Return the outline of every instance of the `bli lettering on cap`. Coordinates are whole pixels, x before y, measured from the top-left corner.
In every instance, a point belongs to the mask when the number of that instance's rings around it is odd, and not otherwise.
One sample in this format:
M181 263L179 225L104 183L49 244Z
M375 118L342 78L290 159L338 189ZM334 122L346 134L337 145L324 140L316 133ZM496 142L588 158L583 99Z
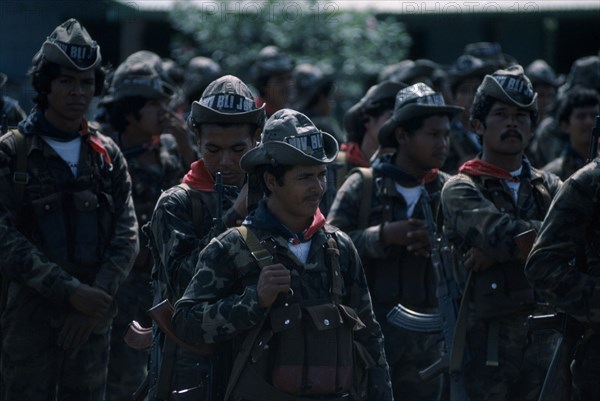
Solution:
M220 94L216 96L216 109L221 110L225 110L241 112L245 112L251 110L251 104L248 100L241 96L232 94Z
M292 146L300 150L305 153L310 150L312 154L312 152L323 148L323 141L321 133L316 133L312 134L299 136L287 137L286 142Z
M529 86L526 81L522 79L505 76L495 76L496 79L507 91L519 93L527 98L531 98L533 95L533 90Z

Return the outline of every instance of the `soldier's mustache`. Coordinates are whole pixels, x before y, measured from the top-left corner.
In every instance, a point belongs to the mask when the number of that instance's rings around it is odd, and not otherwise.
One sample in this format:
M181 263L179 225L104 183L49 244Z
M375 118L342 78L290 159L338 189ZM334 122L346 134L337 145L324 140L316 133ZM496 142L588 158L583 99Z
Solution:
M523 140L523 136L519 131L512 129L510 130L508 130L501 134L500 139L501 140L503 140L511 137L515 137L521 140L522 141Z

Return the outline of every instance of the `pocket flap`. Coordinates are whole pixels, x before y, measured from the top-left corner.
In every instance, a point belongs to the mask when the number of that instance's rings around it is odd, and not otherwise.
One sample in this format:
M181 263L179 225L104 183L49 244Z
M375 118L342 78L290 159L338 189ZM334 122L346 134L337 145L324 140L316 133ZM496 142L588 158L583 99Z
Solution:
M357 331L366 328L366 325L362 321L354 309L348 306L339 304L339 308L343 318L346 325L351 326L353 331Z
M32 206L36 215L41 216L52 213L56 213L62 210L62 193L55 193L48 196L32 201Z
M286 305L275 307L271 309L270 316L271 328L274 333L277 333L294 327L300 323L302 316L302 312L299 304L295 303L291 303Z
M83 211L92 211L97 209L99 204L97 196L93 192L89 191L83 191L79 192L73 192L73 202L76 210Z
M313 323L317 330L326 330L336 328L340 326L343 322L342 317L338 309L337 305L333 304L321 304L323 305L318 305L306 307L305 308Z

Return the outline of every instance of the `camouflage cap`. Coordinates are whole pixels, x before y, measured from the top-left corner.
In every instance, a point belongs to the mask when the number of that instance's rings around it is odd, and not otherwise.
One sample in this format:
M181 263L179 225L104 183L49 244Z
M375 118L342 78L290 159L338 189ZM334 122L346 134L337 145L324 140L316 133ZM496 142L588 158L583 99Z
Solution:
M158 71L154 68L151 58L140 58L140 54L133 54L118 66L112 77L111 83L106 95L102 100L103 103L110 103L128 97L141 97L151 99L171 99L175 94L175 89L161 77Z
M60 25L49 35L38 52L34 57L34 60L42 56L47 60L63 67L80 71L85 71L93 69L101 63L102 59L100 51L100 47L91 37L87 31L78 20L71 18Z
M397 93L394 108L394 113L392 117L386 121L380 129L378 136L379 143L383 147L396 147L397 143L394 134L395 128L403 123L413 119L418 118L441 114L448 115L450 119L463 112L463 108L458 106L446 105L443 95L435 91L423 83L418 83L401 90Z
M184 82L184 90L188 98L194 94L200 92L201 94L210 83L222 75L222 70L220 65L213 60L207 57L198 56L190 59L185 69Z
M557 87L561 84L560 79L558 79L554 71L546 61L541 59L536 59L525 68L525 75L529 78L533 85L540 84L544 84Z
M522 66L517 64L502 70L498 70L490 75L486 75L484 79L477 90L477 94L483 94L523 109L532 110L537 110L537 94L533 89L532 85L528 77L524 73Z
M577 59L572 65L566 81L563 87L560 88L560 92L563 93L577 85L593 89L600 92L600 56L587 56Z
M469 78L478 78L483 79L485 75L493 73L497 68L496 64L492 62L487 62L477 57L470 55L462 55L457 58L448 71L448 82L453 93L459 84Z
M295 66L294 60L286 53L282 51L276 46L267 46L260 51L252 69L252 74L256 82L259 82L263 77L279 73L291 72Z
M261 137L261 141L258 146L252 149L241 158L240 165L243 170L250 173L254 172L257 166L266 165L271 165L275 166L280 164L312 166L330 163L335 160L338 152L338 143L332 135L319 130L309 118L300 112L290 109L281 109L273 114L266 122Z
M295 108L300 109L307 107L309 102L323 89L330 85L332 85L334 80L332 75L325 73L318 67L314 65L305 63L299 65L295 68L293 73L296 85L296 94L293 103Z
M503 52L500 44L496 42L476 42L465 45L463 54L474 56L484 61L494 63L496 69L500 68L504 68L517 63L515 58Z
M252 124L262 126L265 117L264 104L259 109L256 105L254 96L248 86L238 78L232 75L226 75L215 80L209 84L198 101L192 103L190 115L188 119L188 124L193 127L200 124L207 123L229 123Z

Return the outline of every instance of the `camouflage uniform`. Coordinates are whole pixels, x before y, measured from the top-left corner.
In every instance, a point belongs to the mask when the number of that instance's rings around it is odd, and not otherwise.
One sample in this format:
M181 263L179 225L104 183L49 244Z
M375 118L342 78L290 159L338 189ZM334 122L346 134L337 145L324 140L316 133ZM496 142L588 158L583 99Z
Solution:
M59 386L59 399L102 399L105 385L105 371L108 360L110 327L116 308L99 322L88 340L72 359L57 346L57 336L71 308L66 299L82 282L100 287L113 296L128 273L137 250L137 224L131 197L131 182L123 156L113 141L95 132L89 133L101 141L112 162L112 170L86 141L82 141L78 175L74 178L70 168L40 136L46 133L47 125L41 112L35 110L20 127L27 141L29 180L25 189L24 203L18 215L13 181L16 153L14 135L9 132L0 139L0 231L4 277L8 279L8 300L2 315L2 375L4 399L46 399ZM90 200L80 203L75 195L91 191L99 203L97 211L90 213ZM76 202L82 210L76 213L70 202Z
M559 157L565 148L569 143L569 135L560 128L557 120L553 117L547 117L542 120L536 129L535 134L526 152L530 158L532 165L537 168L541 168Z
M152 307L153 300L150 276L153 262L149 247L142 246L135 261L131 272L117 293L116 300L119 310L114 320L111 341L111 359L108 372L107 399L116 401L129 398L143 381L147 372L148 352L132 349L123 340L123 336L132 320L136 320L147 328L152 324L146 312ZM149 168L138 161L135 149L123 149L132 181L132 196L140 228L149 221L155 205L163 190L177 184L185 172L173 135L162 133L158 147L148 150L158 153L160 160L160 169ZM139 235L141 245L147 244L147 239L140 229Z
M478 176L460 173L449 180L442 190L442 199L445 233L459 255L463 255L474 246L496 261L488 270L472 273L472 298L469 305L471 314L467 332L468 358L465 369L467 388L472 399L505 399L536 400L551 356L552 337L544 333L536 333L531 344L527 342L526 318L532 312L537 311L533 292L522 273L524 263L513 237L530 229L539 229L551 199L559 188L561 182L556 176L531 168L528 162L524 159L517 204L504 180L488 176ZM496 326L498 335L497 347L487 347L488 336L494 333ZM488 366L489 354L498 352L498 367Z
M187 342L194 344L214 344L218 347L226 347L232 340L236 343L241 342L248 330L258 323L266 311L258 305L256 285L260 270L238 230L229 230L211 242L200 254L195 275L176 307L174 322L178 335ZM380 328L372 312L369 293L359 258L349 237L333 227L325 226L313 236L306 264L302 265L288 247L288 238L274 228L277 224L275 218L261 201L257 210L250 215L244 224L251 228L260 240L273 244L271 251L275 259L283 263L291 270L293 299L303 303L330 299L330 271L326 259L324 249L327 238L332 235L336 240L340 253L340 263L344 282L341 302L355 309L367 328L357 332L356 340L363 344L376 362L376 366L370 369L371 391L369 401L388 400L389 382Z
M542 225L525 267L525 275L538 293L554 306L596 329L600 318L600 294L598 245L600 238L598 216L600 193L600 161L596 159L567 179L556 197ZM572 368L574 385L579 392L579 400L600 399L599 377L600 359L599 361L600 337L594 333L585 343L580 343Z
M385 352L390 368L395 399L434 400L439 392L439 381L437 386L422 381L418 374L419 370L428 366L439 358L442 339L439 334L427 335L396 327L387 321L386 314L399 303L415 311L423 313L433 313L437 311L437 302L435 294L436 280L430 259L422 256L418 256L404 248L394 247L383 248L380 241L380 227L387 222L403 220L407 220L407 205L405 200L395 187L396 181L391 177L384 174L376 168L383 162L390 163L392 155L384 155L373 163L374 190L371 196L371 205L367 228L358 227L357 223L363 191L364 176L358 172L349 176L340 189L328 217L328 222L348 233L355 245L363 263L373 301L373 306L376 317L382 328L385 340ZM434 199L430 207L435 212L439 207L439 192L449 177L446 173L439 173L435 180L424 186ZM415 207L414 218L424 219L420 198Z
M563 181L570 177L574 173L587 163L576 153L569 144L566 149L564 149L560 157L545 165L542 169L558 176Z

